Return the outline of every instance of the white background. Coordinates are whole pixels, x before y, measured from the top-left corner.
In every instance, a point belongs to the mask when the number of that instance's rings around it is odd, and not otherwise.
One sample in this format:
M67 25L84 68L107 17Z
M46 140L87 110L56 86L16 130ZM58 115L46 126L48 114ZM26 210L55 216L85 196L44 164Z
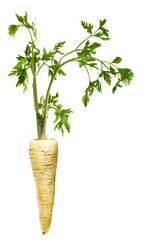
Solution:
M1 148L0 155L0 239L4 240L13 239L18 240L33 239L37 240L48 239L54 240L58 239L69 240L87 239L94 240L144 240L144 153L143 149L144 123L144 76L143 72L144 38L144 21L142 1L134 1L124 0L118 1L110 0L68 1L64 0L58 1L21 1L15 0L11 1L5 0L0 7L0 67L0 104L1 108L0 129ZM23 16L26 9L32 21L36 17L38 33L38 48L45 46L47 50L52 49L55 43L61 41L66 41L64 51L71 51L88 35L80 25L81 20L90 22L97 26L99 25L99 19L107 19L107 27L110 31L111 40L104 43L97 53L100 58L112 61L116 56L120 56L124 59L120 67L127 67L132 69L135 75L134 79L130 86L120 89L113 95L111 91L111 87L103 83L103 94L96 93L91 97L91 101L86 109L82 104L81 98L88 83L87 74L83 69L79 69L77 63L71 63L64 68L68 77L59 77L53 86L52 93L59 92L61 103L67 108L71 107L74 112L70 117L71 131L62 138L60 133L53 131L52 114L49 119L47 133L49 138L54 137L59 141L59 154L56 181L56 191L52 222L49 233L43 236L40 229L35 191L35 186L28 154L29 142L32 138L36 138L36 130L35 115L33 107L31 80L27 92L24 96L21 87L15 88L16 78L7 76L16 62L16 55L22 54L29 39L27 32L21 28L14 38L8 36L8 25L17 23L15 12ZM38 90L45 93L48 82L46 68L38 77Z

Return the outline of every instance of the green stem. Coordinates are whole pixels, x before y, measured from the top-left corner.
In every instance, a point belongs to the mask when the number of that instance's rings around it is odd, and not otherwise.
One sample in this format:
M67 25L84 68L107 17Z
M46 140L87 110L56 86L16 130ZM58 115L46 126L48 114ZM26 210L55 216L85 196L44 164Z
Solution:
M117 69L118 69L112 62L104 61L102 62L107 63L111 65Z
M37 72L36 75L37 76L42 67L46 64L47 60L45 60L40 67Z
M86 41L91 37L93 36L91 34L90 36L83 40L76 48L76 50Z
M33 85L32 83L33 89L34 103L36 114L37 129L38 139L40 138L40 131L41 129L40 128L38 116L39 111L38 110L38 102L37 89L36 78L37 77L33 76Z
M110 70L104 62L100 60L101 64L102 64L109 70Z
M79 51L83 50L78 48L86 41L90 38L94 36L94 34L97 34L95 33L99 30L97 29L94 33L89 36L81 42L80 43L75 49L69 52L63 56L62 57L59 62L60 64L62 60L62 59L68 55L77 51Z
M46 95L45 102L44 111L44 115L42 129L40 138L42 139L46 139L47 138L46 135L46 131L47 115L47 108L49 96L51 88L52 85L57 74L61 67L70 62L76 61L78 58L73 58L69 60L68 60L63 63L59 65L50 81Z
M97 30L88 37L81 42L76 48L76 50L86 41L90 38L94 36L95 33L96 35L96 32L100 29L98 28Z
M31 67L33 78L33 84L32 82L33 91L34 103L36 114L37 130L38 138L40 138L40 127L39 123L38 114L39 113L38 110L38 103L37 88L36 77L35 73L34 58L34 53L33 49L34 51L34 45L33 47L34 43L33 38L30 30L28 28L28 30L30 34L32 45L32 69Z
M27 28L29 32L31 39L32 44L33 42L33 38L31 32L29 28Z
M87 72L89 79L89 84L91 82L90 75L88 70L86 66L84 65L85 68Z
M75 49L71 51L62 56L60 60L59 59L59 64L61 64L62 59L70 54L71 54L77 51L81 51L83 49Z
M81 42L80 43L75 49L69 52L63 56L62 57L59 62L60 64L62 60L62 59L68 55L77 51L79 51L83 50L78 48L86 41L90 38L94 36L95 33L96 35L96 32L100 29L97 29L94 33L89 36Z

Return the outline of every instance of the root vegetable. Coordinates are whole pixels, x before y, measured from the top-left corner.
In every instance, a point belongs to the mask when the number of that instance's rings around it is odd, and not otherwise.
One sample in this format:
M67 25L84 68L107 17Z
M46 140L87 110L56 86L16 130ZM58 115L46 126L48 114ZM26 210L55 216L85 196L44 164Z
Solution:
M32 140L30 143L29 148L29 152L31 163L33 173L36 185L37 197L38 204L39 210L39 216L42 232L44 234L48 232L51 223L53 206L54 202L55 186L55 179L57 163L58 148L58 144L56 140L57 139L50 139L48 140Z

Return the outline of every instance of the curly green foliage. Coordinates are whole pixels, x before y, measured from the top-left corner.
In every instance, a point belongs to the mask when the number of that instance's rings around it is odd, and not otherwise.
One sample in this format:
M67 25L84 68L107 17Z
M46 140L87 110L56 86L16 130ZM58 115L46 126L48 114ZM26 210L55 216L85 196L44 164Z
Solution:
M89 34L99 38L103 40L110 40L109 35L109 30L107 30L104 26L107 20L105 18L104 20L100 20L99 27L96 31L92 32L92 30L94 26L90 23L89 23L82 21L81 22L82 27L87 30L88 33L91 33Z
M28 15L26 11L24 16L19 16L21 15L16 14L17 20L18 20L20 24L18 25L13 25L15 24L10 25L8 29L9 31L9 35L13 37L14 37L15 34L19 28L20 27L25 27L32 30L33 34L33 35L36 39L37 35L37 32L35 27L35 23L33 21L32 24L28 23Z
M54 96L50 95L49 94L49 99L47 107L47 110L54 109L55 119L53 123L55 124L54 130L58 130L61 131L62 135L63 137L64 135L64 127L70 134L70 126L68 122L69 118L69 114L74 112L69 108L70 109L63 109L63 105L62 105L58 103L58 98L59 96L58 91ZM43 124L44 115L45 101L43 94L40 98L40 102L38 104L38 108L41 112L40 111L38 116L39 117L40 125L41 127ZM48 118L48 113L47 116Z
M84 95L82 98L83 103L85 107L87 106L90 101L90 97L93 93L95 89L99 92L103 93L102 92L102 80L103 80L109 85L113 84L112 83L112 79L113 77L117 77L117 79L116 83L112 89L113 94L117 89L130 84L134 76L133 72L128 68L119 68L115 65L121 63L122 59L121 57L117 57L112 61L111 62L107 61L103 61L98 58L95 57L96 51L97 48L101 47L101 43L95 42L91 44L89 40L92 37L96 37L102 40L110 40L109 36L109 32L104 26L106 22L106 19L103 20L100 20L100 24L98 29L92 33L92 31L93 25L82 21L81 23L84 29L86 29L89 34L90 32L90 36L87 39L84 46L77 54L80 59L79 62L79 66L81 67L85 67L86 70L88 74L89 80L89 84L85 91ZM95 81L91 81L89 70L88 68L92 69L93 68L100 70L100 72L96 80ZM100 67L97 67L99 63Z
M13 68L9 75L10 76L17 76L18 80L15 86L23 86L24 92L27 90L28 78L28 70L30 69L32 73L33 77L33 83L37 84L36 83L36 78L43 66L46 66L50 80L47 92L46 97L42 96L39 103L37 103L37 95L34 96L36 108L36 116L38 117L38 121L37 125L41 127L45 126L44 121L46 121L48 111L53 108L56 117L54 122L55 126L54 129L60 130L64 135L64 127L70 133L70 126L68 122L69 114L73 112L70 108L64 110L62 105L58 103L58 93L54 96L50 96L50 90L54 80L57 80L57 76L59 75L63 77L67 75L62 69L65 64L72 62L77 62L80 68L84 68L88 76L89 83L85 90L82 100L85 107L87 106L90 101L90 98L96 89L100 93L102 93L102 86L104 82L111 86L112 84L112 93L115 93L117 89L130 84L134 76L134 75L131 69L118 67L122 60L122 58L118 56L112 61L101 60L97 55L100 50L102 43L102 41L106 41L110 40L109 34L109 30L105 28L106 19L100 20L98 28L95 31L94 25L85 21L81 21L81 25L86 31L88 35L85 39L78 44L76 48L64 54L61 50L64 45L65 45L65 41L61 41L55 44L52 50L48 51L45 47L42 50L42 52L37 48L35 43L37 39L37 31L34 22L30 23L28 21L28 15L25 11L25 16L16 15L19 24L15 25L16 24L10 25L8 30L10 36L14 37L19 28L23 27L27 29L30 35L31 41L27 43L23 56L18 54L17 60L17 64ZM91 79L91 70L96 71L96 76L94 80ZM70 57L68 60L64 61L64 58L70 56L71 54L75 54L75 57ZM115 78L115 81L113 85L113 78Z
M17 76L18 78L18 80L15 87L23 85L23 92L25 93L26 89L27 91L28 77L28 69L31 69L32 71L32 42L29 42L26 47L25 51L24 52L25 56L18 55L17 58L18 62L17 63L13 68L13 69L8 76ZM28 15L26 11L25 14L23 17L16 14L17 20L18 20L20 24L18 25L10 25L8 29L9 33L10 36L14 37L15 35L15 34L19 28L20 27L24 27L28 29L35 39L36 41L37 35L36 33L37 31L35 27L35 23L34 22L30 23L32 24L28 23ZM36 48L35 44L33 43L33 55L35 66L35 71L36 69L36 64L39 62L40 58L40 50Z

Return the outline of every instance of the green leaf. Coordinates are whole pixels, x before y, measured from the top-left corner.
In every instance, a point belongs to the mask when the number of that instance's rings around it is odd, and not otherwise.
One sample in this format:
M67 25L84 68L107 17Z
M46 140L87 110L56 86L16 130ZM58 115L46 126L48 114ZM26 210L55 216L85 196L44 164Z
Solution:
M21 59L21 61L20 59L16 65L15 65L14 69L20 69L24 63L26 63L27 60L25 59Z
M64 41L62 42L56 43L54 47L54 54L58 53L62 54L64 54L59 51L59 49L63 47L63 45L67 42Z
M116 91L118 87L120 88L124 87L120 84L120 79L118 79L117 83L115 85L112 90L113 95Z
M55 109L55 113L56 117L54 121L55 124L58 120L58 123L55 125L54 130L58 129L59 130L63 133L61 134L64 135L64 127L63 129L64 125L66 129L69 133L70 131L70 126L68 122L69 114L73 112L71 111L70 107L69 109L62 109L62 108L57 106Z
M99 76L101 78L102 76L104 80L110 85L111 83L111 77L108 71L102 71Z
M92 34L92 31L93 25L89 23L82 21L81 20L81 24L83 28L87 30L88 33Z
M89 97L90 96L93 94L94 90L94 82L90 82L88 88L87 89L89 93Z
M107 41L105 40L110 40L109 36L108 36L107 31L105 36L105 33L102 31L100 31L93 36L100 38L102 40Z
M49 68L48 72L48 76L51 76L52 77L54 73L54 71Z
M53 58L53 52L49 51L48 54L45 48L44 46L43 50L43 54L41 60L45 60L43 61L47 60L46 61L54 59Z
M25 55L28 56L31 54L31 47L27 44L25 51Z
M77 52L78 57L87 57L91 58L93 56L90 54L96 54L96 52L94 50L99 47L101 46L101 44L96 42L94 42L94 43L90 45L89 39L85 44L84 48L79 52ZM94 58L93 59L94 61Z
M85 59L83 59L83 58L79 60L79 67L86 66L90 66L88 67L98 69L97 64L97 63L93 61L96 61L96 59L92 57L85 57Z
M17 20L23 24L25 24L26 27L31 28L33 27L27 22L28 20L28 15L26 11L25 14L23 17L21 16L16 13Z
M53 76L59 65L59 62L57 60L53 59L52 61L53 63L54 64L49 66L48 75L49 76L53 77ZM56 76L55 79L56 81Z
M19 70L12 70L9 74L8 76L13 76L17 75L18 71Z
M101 38L103 35L102 31L97 32L94 36L97 37Z
M27 72L25 68L21 68L20 70L19 68L18 77L18 85L22 84L26 79L27 77Z
M56 99L60 96L59 95L57 91L56 95L52 96L50 93L48 103L49 104L49 108L54 107L55 107L57 102L58 102L58 99Z
M111 65L110 67L110 73L115 76L117 76L115 75L117 74L115 70Z
M20 55L19 54L16 58L19 60L25 59L26 58Z
M89 82L89 86L86 88L84 96L82 97L82 101L85 107L87 106L90 101L90 97L93 93L96 88L98 91L98 92L102 92L102 89L100 81L98 79L95 81L91 81Z
M18 80L16 84L16 87L21 86L22 84L23 88L23 92L24 94L27 89L28 79L27 69L21 67L16 69L17 73L16 74L14 74L18 76ZM11 77L11 74L10 75Z
M14 37L14 36L17 31L19 27L19 25L10 25L8 29L9 33L10 36Z
M106 21L106 19L102 20L100 20L100 25L98 29L99 30L94 36L99 38L105 41L108 40L110 40L109 36L109 32L106 28L102 27L105 25Z
M28 15L26 11L24 16L21 16L16 13L17 20L21 23L20 26L22 27L26 27L27 29L31 29L34 37L36 40L37 36L37 31L35 27L35 23L34 22L30 23L32 24L28 23Z
M60 75L66 76L65 72L61 69L58 71L59 76Z
M89 85L85 91L85 93L83 97L82 96L82 101L85 107L87 106L90 101L89 97L93 94L95 85L94 86L94 82L91 82L90 80Z
M47 57L47 52L44 46L43 51L43 55L46 55Z
M133 71L132 73L131 69L125 68L118 68L118 70L119 78L117 82L113 88L112 90L113 94L115 93L118 88L122 88L123 86L120 84L122 83L126 86L130 84L134 76Z
M100 28L105 24L107 20L105 18L104 20L100 20Z
M87 106L90 101L88 91L85 91L85 93L83 97L82 96L82 101L85 107Z
M48 57L46 56L48 55L46 50L44 46L43 51L42 60L47 60Z
M37 31L35 25L34 21L33 23L32 21L32 31L35 38L37 38Z
M23 84L23 95L27 90L27 85L24 81Z
M122 59L121 57L116 57L112 62L113 63L117 63L115 64L121 63Z
M25 10L25 14L24 17L23 17L26 23L27 23L28 19L28 14Z
M121 81L126 85L129 85L131 82L134 76L133 71L132 73L131 69L125 68L118 68L118 69L120 76Z
M102 92L102 87L100 81L97 79L94 83L95 87L98 91L99 92L103 93Z
M95 42L87 47L89 48L87 49L93 50L101 46L101 44L96 42Z
M25 19L21 16L16 13L15 15L16 15L18 21L22 23L26 22L25 21Z
M70 113L74 113L73 112L70 108L68 109L62 109L63 105L59 104L58 103L58 96L59 96L58 92L53 96L49 95L48 105L48 109L53 109L55 110L54 115L55 113L55 119L53 123L55 124L56 122L55 128L54 126L54 130L59 130L63 133L61 134L64 135L64 126L69 133L70 131L70 126L68 122L69 116Z
M64 125L67 131L70 133L70 126L68 122L66 121L64 121Z
M112 90L113 95L115 93L117 89L117 85L115 85Z
M97 63L88 63L87 65L92 68L98 69L99 70L98 66L97 68Z

